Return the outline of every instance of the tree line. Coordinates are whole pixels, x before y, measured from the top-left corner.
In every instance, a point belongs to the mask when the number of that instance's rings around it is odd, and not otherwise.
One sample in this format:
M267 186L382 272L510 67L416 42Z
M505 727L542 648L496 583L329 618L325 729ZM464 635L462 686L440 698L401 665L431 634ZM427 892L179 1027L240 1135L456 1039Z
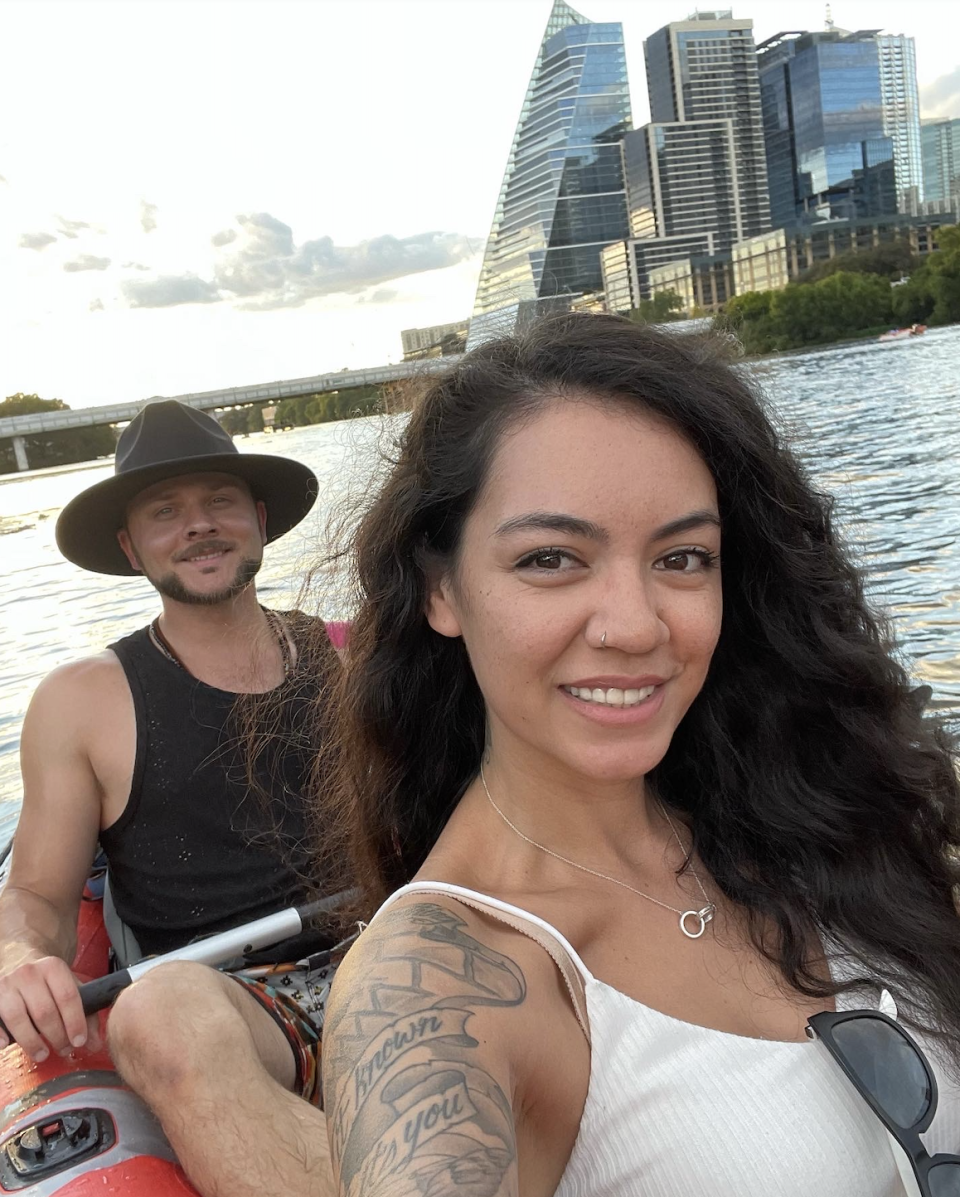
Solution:
M714 328L737 335L748 353L766 353L880 333L892 327L919 324L934 326L960 321L960 226L948 226L938 229L938 249L918 259L901 242L862 253L848 253L818 264L780 291L750 292L731 298L714 321Z
M372 386L341 391L295 397L282 400L277 406L272 426L277 430L311 425L374 414L382 409L382 393L380 387ZM263 431L264 427L263 408L274 404L271 402L248 407L231 409L221 414L220 421L223 428L233 436Z

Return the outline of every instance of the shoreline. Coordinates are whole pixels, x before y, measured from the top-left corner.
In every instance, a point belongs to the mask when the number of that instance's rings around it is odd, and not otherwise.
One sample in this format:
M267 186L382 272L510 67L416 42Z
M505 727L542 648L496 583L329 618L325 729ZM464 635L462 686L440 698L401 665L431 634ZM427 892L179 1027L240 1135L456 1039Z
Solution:
M805 353L830 350L865 343L881 343L876 339L884 332L889 331L889 326L885 325L864 330L861 334L831 341L817 341L785 349L752 354L743 353L741 361L761 361L774 360ZM945 329L960 327L960 322L954 322L927 329L927 333L921 334L920 339L929 333ZM900 342L888 342L892 344L904 344Z

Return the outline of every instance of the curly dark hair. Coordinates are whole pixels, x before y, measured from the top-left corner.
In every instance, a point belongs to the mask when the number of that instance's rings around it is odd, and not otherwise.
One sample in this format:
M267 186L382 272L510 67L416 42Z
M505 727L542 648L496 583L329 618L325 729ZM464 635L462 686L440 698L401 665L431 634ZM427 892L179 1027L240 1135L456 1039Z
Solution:
M333 778L317 801L326 859L342 856L371 908L417 873L479 765L485 734L484 703L462 642L436 634L425 619L428 570L455 568L464 522L476 503L503 432L553 399L579 395L639 408L669 421L699 452L716 482L723 533L723 623L708 678L649 780L662 800L689 817L696 850L720 889L748 913L753 941L793 989L826 998L852 986L819 980L807 956L812 931L843 945L867 977L877 977L893 992L907 1021L947 1040L954 1058L960 1058L960 926L954 896L959 876L960 791L948 729L921 711L879 619L867 608L859 574L841 550L831 524L831 500L813 488L721 339L664 332L614 316L572 314L546 319L525 332L484 344L425 385L383 486L369 501L346 550L358 591L350 648L333 718Z

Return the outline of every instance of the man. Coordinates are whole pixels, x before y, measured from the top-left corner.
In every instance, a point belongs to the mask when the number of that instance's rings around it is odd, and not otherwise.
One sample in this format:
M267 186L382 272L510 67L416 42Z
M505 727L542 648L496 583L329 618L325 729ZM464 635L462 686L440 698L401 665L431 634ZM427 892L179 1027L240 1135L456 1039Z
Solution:
M310 858L304 797L317 746L303 742L305 706L318 702L337 657L316 620L267 611L258 604L254 582L266 544L299 523L316 501L317 479L305 465L277 456L240 454L213 418L172 400L148 405L119 437L114 476L89 488L67 505L57 523L57 541L64 555L83 568L112 575L144 574L161 596L162 615L97 655L57 669L40 684L27 712L22 737L23 803L7 885L0 896L0 1020L33 1059L99 1043L95 1017L85 1020L71 970L79 901L99 841L107 854L112 902L141 954L158 953L304 900ZM277 1171L259 1145L258 1115L242 1097L248 1091L289 1115L274 1132L278 1151L293 1153L303 1192L323 1193L328 1168L323 1118L315 1108L320 1011L269 989L193 964L171 964L155 969L120 998L110 1019L110 1051L127 1082L153 1107L189 1176L202 1193L252 1194L275 1182ZM245 751L240 733L245 705L255 739L257 722L270 725L258 751ZM306 953L301 942L284 958L298 960Z

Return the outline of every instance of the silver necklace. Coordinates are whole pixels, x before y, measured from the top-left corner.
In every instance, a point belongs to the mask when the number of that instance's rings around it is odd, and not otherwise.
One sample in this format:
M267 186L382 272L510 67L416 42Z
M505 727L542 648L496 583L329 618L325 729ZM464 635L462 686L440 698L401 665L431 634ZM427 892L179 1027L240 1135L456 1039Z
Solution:
M283 620L276 612L262 608L269 625L277 638L282 658L284 679L289 677L292 663L289 645ZM165 657L189 676L193 677L160 629L159 616L148 627L148 637L155 648Z
M702 894L705 904L702 908L683 910L671 906L632 886L625 882L572 860L554 851L524 834L507 816L493 799L488 788L481 761L480 776L486 796L494 810L513 832L527 843L548 855L576 869L613 883L634 893L679 916L679 928L685 936L692 939L698 939L704 934L707 925L714 917L717 907L709 899L697 873L691 866L690 870ZM660 809L666 819L681 850L685 851L673 821L659 800ZM693 930L688 928L688 922L692 924Z

